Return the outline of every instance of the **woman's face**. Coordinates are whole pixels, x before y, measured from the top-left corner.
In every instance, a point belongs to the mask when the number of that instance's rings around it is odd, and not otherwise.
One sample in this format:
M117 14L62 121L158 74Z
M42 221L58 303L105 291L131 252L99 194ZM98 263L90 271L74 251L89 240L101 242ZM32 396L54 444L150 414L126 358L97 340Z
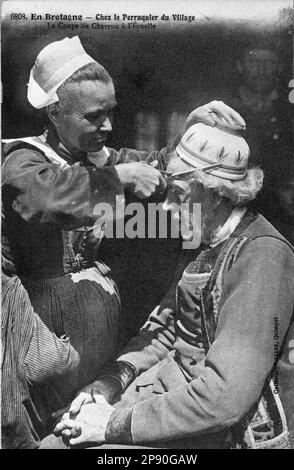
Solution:
M55 117L54 122L59 138L68 150L72 151L95 152L100 151L105 144L108 134L112 131L111 120L111 113L116 104L114 87L112 82L106 83L97 80L95 81L84 81L69 85L66 89L66 99L61 100L59 104L59 110Z
M166 199L163 205L163 209L167 210L171 210L173 220L180 223L182 239L187 241L192 239L196 240L201 234L201 241L206 242L210 237L209 228L211 225L215 214L211 202L211 192L206 190L203 185L197 182L193 176L188 175L180 177L170 177L167 183L167 192ZM174 174L186 171L192 168L175 155L170 161L167 167L167 171Z

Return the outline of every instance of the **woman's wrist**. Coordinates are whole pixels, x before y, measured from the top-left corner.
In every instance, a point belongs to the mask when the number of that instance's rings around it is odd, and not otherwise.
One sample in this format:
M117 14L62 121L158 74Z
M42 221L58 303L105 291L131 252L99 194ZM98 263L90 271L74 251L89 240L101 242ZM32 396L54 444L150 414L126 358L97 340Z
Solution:
M116 361L108 366L104 371L103 375L99 377L99 380L106 377L110 377L120 383L122 392L124 392L126 389L135 378L137 374L135 367L131 364L127 362L121 361Z

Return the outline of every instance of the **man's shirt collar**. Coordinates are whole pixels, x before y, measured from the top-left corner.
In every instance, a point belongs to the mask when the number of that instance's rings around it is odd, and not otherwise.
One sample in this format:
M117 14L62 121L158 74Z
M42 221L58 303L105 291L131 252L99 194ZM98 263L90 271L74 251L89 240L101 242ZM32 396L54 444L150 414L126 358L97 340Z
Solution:
M233 233L235 229L242 219L247 211L247 207L241 206L243 207L235 207L232 211L230 215L223 226L216 232L215 236L212 241L209 245L213 248L214 247L226 240Z

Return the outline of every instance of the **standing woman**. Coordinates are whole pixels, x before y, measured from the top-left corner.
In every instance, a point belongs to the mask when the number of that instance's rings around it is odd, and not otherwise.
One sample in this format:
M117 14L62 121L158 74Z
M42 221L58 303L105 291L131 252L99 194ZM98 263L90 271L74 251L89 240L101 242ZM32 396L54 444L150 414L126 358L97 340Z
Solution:
M110 115L115 104L115 93L112 79L104 68L86 54L78 37L51 43L41 51L31 72L28 90L28 99L35 108L46 108L51 123L46 133L42 136L11 140L4 145L3 178L3 204L4 208L3 245L5 258L14 262L16 272L28 294L32 307L48 330L71 345L76 354L75 363L67 366L75 368L75 374L71 374L67 381L50 381L40 387L32 387L31 396L38 411L41 424L39 428L41 436L47 433L47 421L53 411L65 406L80 388L94 379L105 363L112 359L116 352L120 311L120 301L116 286L110 276L109 268L97 260L101 229L96 222L99 203L108 204L115 211L117 199L122 200L124 187L133 183L142 196L150 195L161 182L160 172L151 166L133 163L112 166L119 160L129 161L124 151L120 153L108 150L104 145L107 136L111 129ZM7 299L12 292L10 288L7 293ZM139 160L133 151L133 159Z

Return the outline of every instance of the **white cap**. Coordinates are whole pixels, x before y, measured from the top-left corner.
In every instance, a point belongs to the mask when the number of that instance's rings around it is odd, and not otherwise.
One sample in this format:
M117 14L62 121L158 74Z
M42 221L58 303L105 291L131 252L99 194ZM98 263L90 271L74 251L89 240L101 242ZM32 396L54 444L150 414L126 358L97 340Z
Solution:
M238 133L231 130L222 130L218 126L212 127L201 123L197 123L189 128L182 137L176 149L176 151L179 157L194 168L208 172L213 175L222 178L232 180L240 180L246 177L248 166L248 162L250 151L247 142Z
M30 73L27 96L29 101L32 106L38 109L45 107L59 100L56 91L64 81L72 75L76 71L85 65L96 61L86 53L78 36L71 38L66 38L62 40L53 42L40 51L37 57L34 65Z

